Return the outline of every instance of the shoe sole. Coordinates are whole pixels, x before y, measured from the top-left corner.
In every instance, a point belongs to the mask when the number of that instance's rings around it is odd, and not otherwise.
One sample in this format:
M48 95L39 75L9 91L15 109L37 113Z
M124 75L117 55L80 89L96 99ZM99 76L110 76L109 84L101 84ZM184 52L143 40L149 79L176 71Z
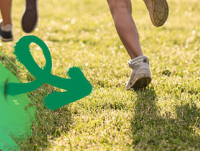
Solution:
M8 42L13 41L13 38L7 39L6 39L1 36L0 35L0 39L4 42Z
M37 25L38 17L38 11L37 4L37 0L26 0L26 3L25 10L22 17L21 24L22 28L24 32L29 33L33 31Z
M135 90L140 90L147 87L150 83L151 82L151 78L149 77L145 77L138 79L135 83L131 88L133 88Z
M130 89L136 90L140 90L146 87L150 84L151 80L151 77L142 77L140 78L139 78L134 82L133 83L129 88L126 88L126 90L132 90Z
M151 20L154 26L159 27L163 25L166 21L168 17L169 11L168 5L166 0L151 0L152 2L152 9L147 8L149 12ZM145 1L150 1L148 0L144 0L144 1L146 5L146 2Z

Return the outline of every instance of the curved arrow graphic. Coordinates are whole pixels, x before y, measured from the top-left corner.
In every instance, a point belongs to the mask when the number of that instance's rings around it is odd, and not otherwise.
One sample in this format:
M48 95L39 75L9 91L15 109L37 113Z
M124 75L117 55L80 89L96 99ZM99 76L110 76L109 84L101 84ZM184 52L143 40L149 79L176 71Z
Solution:
M65 92L54 92L50 94L46 97L44 101L46 106L50 109L52 110L57 109L63 106L78 100L88 95L92 92L92 87L90 83L86 78L79 67L71 67L67 73L69 78L62 78L51 74L52 65L52 61L50 52L48 48L44 42L39 38L35 36L31 35L29 35L21 38L16 44L14 53L16 56L19 62L21 62L27 69L27 70L37 79L33 81L28 83L14 83L10 82L9 84L9 78L6 85L5 83L5 88L4 92L5 96L8 95L17 95L35 90L36 89L45 83L47 83L53 86L66 90ZM40 68L33 58L29 50L29 46L32 42L37 43L35 44L39 45L43 52L44 56L46 60L46 64L44 68Z

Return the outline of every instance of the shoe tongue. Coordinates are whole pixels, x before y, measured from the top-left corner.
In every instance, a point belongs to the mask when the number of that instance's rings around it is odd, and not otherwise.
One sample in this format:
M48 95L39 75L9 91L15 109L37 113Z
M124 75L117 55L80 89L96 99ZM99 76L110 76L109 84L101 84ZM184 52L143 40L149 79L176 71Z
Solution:
M2 28L3 31L11 31L12 29L12 25L8 24L9 25L6 25L3 27Z

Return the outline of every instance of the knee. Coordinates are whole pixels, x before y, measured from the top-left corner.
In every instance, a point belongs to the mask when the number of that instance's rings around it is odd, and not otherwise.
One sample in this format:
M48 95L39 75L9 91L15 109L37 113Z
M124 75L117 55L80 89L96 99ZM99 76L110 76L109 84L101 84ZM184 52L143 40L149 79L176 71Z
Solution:
M129 11L129 9L131 6L130 7L131 3L130 0L107 0L112 16L113 15L119 12L124 11Z

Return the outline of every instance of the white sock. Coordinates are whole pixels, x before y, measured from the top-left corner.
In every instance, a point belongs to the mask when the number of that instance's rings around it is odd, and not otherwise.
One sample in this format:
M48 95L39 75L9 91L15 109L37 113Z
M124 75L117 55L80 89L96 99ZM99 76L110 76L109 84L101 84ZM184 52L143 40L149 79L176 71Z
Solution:
M8 32L12 30L12 25L10 24L5 25L3 28L2 26L2 31L4 31Z

